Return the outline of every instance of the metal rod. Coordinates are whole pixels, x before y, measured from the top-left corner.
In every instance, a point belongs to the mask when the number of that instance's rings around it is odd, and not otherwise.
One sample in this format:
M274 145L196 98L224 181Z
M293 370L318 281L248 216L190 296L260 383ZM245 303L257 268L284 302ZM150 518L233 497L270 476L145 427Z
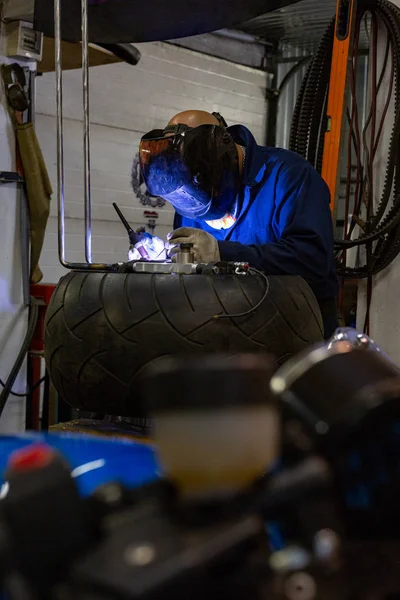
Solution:
M36 83L37 71L29 71L29 104L28 115L28 119L35 127L36 100Z
M62 79L62 52L61 29L61 0L54 0L54 24L55 46L55 64L56 86L56 106L57 128L57 194L58 216L58 239L59 259L61 264L68 268L65 258L65 209L64 186L64 167L63 144L63 112Z
M84 131L84 159L85 201L85 256L88 263L92 263L91 217L91 192L90 169L90 118L89 95L89 46L88 23L88 13L87 0L81 0L81 17L82 39L82 73L83 95Z
M80 263L73 263L67 262L65 254L65 189L64 166L63 125L63 93L62 70L62 49L61 26L61 0L54 0L54 25L55 49L56 100L57 132L57 194L58 216L58 251L60 263L67 269L84 270L101 270L105 271L114 270L114 265L100 263L96 264L92 264L88 262ZM90 208L90 180L88 202ZM87 211L85 202L85 220L86 222ZM87 236L84 237L86 242Z

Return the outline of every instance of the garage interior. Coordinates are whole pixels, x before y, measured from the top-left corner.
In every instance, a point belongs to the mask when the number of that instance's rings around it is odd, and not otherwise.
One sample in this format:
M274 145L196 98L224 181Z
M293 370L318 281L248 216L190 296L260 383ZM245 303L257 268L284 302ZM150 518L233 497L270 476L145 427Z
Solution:
M0 0L0 240L0 557L0 595L13 600L205 598L314 600L393 600L399 597L400 415L400 322L396 299L400 283L399 117L400 0L247 0L192 1L130 0ZM232 198L218 214L216 203L233 172ZM185 208L207 202L210 218ZM330 276L338 282L334 298L323 290ZM191 166L205 150L204 171L197 173Z

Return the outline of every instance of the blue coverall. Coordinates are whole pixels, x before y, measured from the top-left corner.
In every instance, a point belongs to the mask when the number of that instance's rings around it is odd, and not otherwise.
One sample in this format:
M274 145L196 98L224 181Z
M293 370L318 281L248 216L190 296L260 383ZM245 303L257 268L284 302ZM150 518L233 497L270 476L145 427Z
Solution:
M228 129L236 143L246 148L246 154L242 184L238 199L239 203L236 222L229 229L217 230L207 225L206 221L194 220L175 214L174 229L181 227L192 227L207 231L218 240L221 260L246 262L270 275L299 275L307 281L319 302L323 318L326 338L330 336L337 325L336 318L335 298L338 292L338 283L335 271L333 229L329 204L330 200L329 190L320 176L307 161L295 153L282 149L258 146L251 132L244 126L236 125Z

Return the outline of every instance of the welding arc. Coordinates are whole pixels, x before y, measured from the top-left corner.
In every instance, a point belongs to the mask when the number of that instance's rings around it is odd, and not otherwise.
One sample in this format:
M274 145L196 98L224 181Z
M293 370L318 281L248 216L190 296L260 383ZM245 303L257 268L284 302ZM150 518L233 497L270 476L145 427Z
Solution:
M335 240L338 273L341 277L355 279L368 278L386 268L400 252L400 197L398 183L400 168L400 79L398 75L400 67L400 9L386 0L360 0L358 7L353 56L349 77L351 92L351 103L347 115L349 126L347 180L343 239ZM293 117L290 140L290 148L305 157L317 170L321 171L323 151L323 135L317 135L317 123L321 131L326 131L326 99L328 95L334 25L333 21L327 29L306 74L298 98ZM371 60L371 108L362 132L360 127L356 93L356 69L359 52L358 45L363 18L368 14L371 20L370 52ZM379 204L374 212L374 162L391 101L394 94L394 119L388 153L385 181ZM386 28L388 40L379 81L377 75L377 53L378 21ZM346 266L346 249L364 246L366 251L366 264L354 267ZM377 117L377 99L390 63L388 93L379 124ZM357 157L356 181L353 210L350 214L350 185L352 164L351 149ZM355 227L360 226L361 234L354 238ZM348 228L347 224L352 214L352 220Z

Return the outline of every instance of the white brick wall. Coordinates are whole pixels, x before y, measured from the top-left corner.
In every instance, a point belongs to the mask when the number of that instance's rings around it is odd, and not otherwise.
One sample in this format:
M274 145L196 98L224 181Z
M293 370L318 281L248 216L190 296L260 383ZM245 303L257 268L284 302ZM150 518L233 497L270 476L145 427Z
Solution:
M259 142L263 143L265 128L265 92L267 77L262 72L163 43L138 44L143 57L137 67L121 64L93 68L90 72L92 176L93 228L93 259L97 262L115 262L125 259L128 246L126 234L112 207L112 203L116 201L134 228L146 223L143 216L144 208L132 192L130 181L132 161L142 134L153 128L163 127L174 114L185 109L195 108L221 112L230 124L241 123L249 127ZM64 72L65 161L66 173L66 247L68 261L84 261L83 233L82 108L81 71ZM56 185L56 146L54 74L46 74L37 79L36 126L55 191ZM54 193L50 218L41 261L45 282L56 282L65 271L58 263L57 245L56 198ZM168 206L157 210L159 216L155 233L163 238L172 228L173 210Z

